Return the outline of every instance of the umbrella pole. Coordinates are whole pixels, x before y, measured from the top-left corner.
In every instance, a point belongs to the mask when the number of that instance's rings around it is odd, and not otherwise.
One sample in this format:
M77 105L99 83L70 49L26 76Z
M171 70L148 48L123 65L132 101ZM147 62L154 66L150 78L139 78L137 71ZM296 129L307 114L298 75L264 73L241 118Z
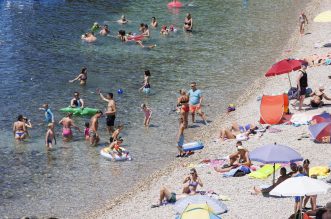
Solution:
M288 72L288 78L290 83L290 87L292 87L291 80Z
M273 186L275 183L275 164L274 162L273 169Z

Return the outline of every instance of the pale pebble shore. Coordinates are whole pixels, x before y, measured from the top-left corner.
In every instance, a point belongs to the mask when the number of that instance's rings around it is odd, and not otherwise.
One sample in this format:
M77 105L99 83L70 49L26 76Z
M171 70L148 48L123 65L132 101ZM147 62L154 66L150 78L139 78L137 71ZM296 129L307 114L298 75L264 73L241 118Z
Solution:
M275 198L251 195L250 190L255 186L271 184L272 176L265 180L250 179L246 176L237 178L224 178L210 167L197 165L202 159L210 159L221 158L235 151L235 141L231 140L224 142L214 142L221 127L227 126L236 120L239 124L256 123L259 119L259 110L260 102L256 99L263 94L277 94L288 90L290 86L286 74L268 79L260 78L238 101L236 111L228 115L221 115L208 126L201 129L199 134L195 134L191 139L202 139L205 143L205 149L186 159L177 159L165 169L158 171L140 183L132 191L128 191L122 196L110 201L95 211L83 216L85 218L98 218L102 219L123 218L137 219L146 218L175 218L175 212L172 204L152 209L151 204L157 204L160 186L165 186L177 193L181 192L183 179L189 172L191 165L195 166L204 184L203 191L212 190L222 195L230 197L229 201L224 202L228 207L229 211L221 216L226 219L231 218L288 218L293 212L294 198ZM290 125L279 125L275 127L283 131L276 133L265 133L261 138L253 137L248 141L244 142L244 146L251 150L259 146L276 142L282 144L290 146L299 152L305 158L311 159L311 166L328 165L331 161L330 144L316 144L308 138L298 139L303 133L308 133L308 126L295 127ZM306 30L309 34L299 38L297 29L283 51L291 49L289 53L283 53L279 59L288 57L301 58L315 53L320 54L325 54L331 50L330 48L313 48L317 42L331 42L331 24L325 23L313 23L312 19L320 12L331 9L331 0L313 0L305 10L310 22ZM322 83L326 88L326 93L331 97L331 80L327 78L331 73L331 66L308 68L309 87L316 88ZM331 200L331 193L324 195L319 195L317 199L318 205L324 205ZM331 112L331 108L324 107L319 109L306 111L307 114L318 114L324 111ZM291 73L292 83L295 83L297 73ZM309 104L309 97L304 102ZM291 112L297 112L290 107Z

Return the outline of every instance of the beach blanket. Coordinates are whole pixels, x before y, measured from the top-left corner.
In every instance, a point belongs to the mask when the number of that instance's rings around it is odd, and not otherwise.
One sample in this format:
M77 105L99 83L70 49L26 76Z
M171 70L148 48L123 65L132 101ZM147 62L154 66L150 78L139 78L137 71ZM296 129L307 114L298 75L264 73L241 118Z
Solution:
M305 125L309 124L309 120L310 122L312 118L312 115L308 115L303 113L298 113L300 114L294 114L291 119L291 122L295 125Z
M227 178L230 177L243 176L250 173L250 169L248 167L244 166L240 166L238 167L233 169L228 172L223 174L223 177ZM242 174L237 174L240 172Z
M256 171L253 172L249 174L249 178L261 179L265 179L269 177L274 172L273 165L271 164L267 164L265 165L261 168ZM275 170L278 170L281 166L280 164L276 164L275 166Z

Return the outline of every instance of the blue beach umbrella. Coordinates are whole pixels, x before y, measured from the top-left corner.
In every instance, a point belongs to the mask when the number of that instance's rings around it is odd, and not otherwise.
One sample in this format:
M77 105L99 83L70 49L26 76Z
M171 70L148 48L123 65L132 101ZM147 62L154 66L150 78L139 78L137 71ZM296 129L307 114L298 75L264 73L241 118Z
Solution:
M303 159L301 155L296 151L290 147L283 145L278 145L276 143L268 145L267 145L257 148L251 152L249 154L250 160L255 161L256 161L267 164L274 164L273 180L273 184L275 180L275 164L278 163L284 163L302 161Z
M204 195L192 195L194 196L189 196L179 200L179 201L176 202L175 207L175 211L180 214L181 214L184 212L188 205L195 204L207 204L214 214L220 214L224 213L228 211L228 209L226 205L220 201L211 197Z

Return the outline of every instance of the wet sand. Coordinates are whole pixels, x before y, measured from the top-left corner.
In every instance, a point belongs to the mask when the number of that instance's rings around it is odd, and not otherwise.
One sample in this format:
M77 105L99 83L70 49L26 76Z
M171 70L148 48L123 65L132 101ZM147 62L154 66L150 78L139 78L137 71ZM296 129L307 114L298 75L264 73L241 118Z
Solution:
M198 189L206 191L211 190L231 199L223 202L228 206L229 212L222 215L222 218L288 218L293 212L294 198L275 198L251 195L250 191L255 186L271 184L272 176L265 180L250 179L246 176L237 178L224 178L210 167L198 163L204 159L211 159L222 158L235 151L235 140L215 141L221 127L228 126L234 121L240 124L255 123L259 120L259 110L260 102L256 99L263 94L279 94L289 89L289 83L286 74L271 78L260 78L247 90L243 91L244 95L237 101L237 108L235 112L221 115L208 126L198 130L198 134L190 130L188 139L202 139L205 144L205 149L188 158L178 159L173 162L165 169L156 172L138 184L135 189L126 192L122 196L107 203L84 217L90 218L175 218L175 213L171 204L157 208L150 208L151 204L157 204L160 186L165 186L177 193L181 192L183 179L187 176L191 167L195 167L204 184L203 188ZM288 125L277 125L276 128L282 131L278 133L271 133L267 132L261 137L254 136L243 144L249 151L261 145L275 143L291 146L303 156L311 161L311 166L326 165L330 162L330 144L316 144L308 138L298 139L303 134L308 134L308 127L304 125L299 127ZM296 28L294 34L285 47L280 49L285 52L274 61L289 57L300 58L316 53L325 54L331 50L327 48L314 48L315 43L328 42L331 30L331 24L312 23L314 16L323 11L331 9L331 0L314 0L307 7L305 11L310 22L304 36L300 37ZM329 76L330 72L330 65L308 68L309 87L315 89L322 83L326 88L326 95L331 95ZM317 205L325 205L329 201L330 193L325 195L319 195L317 199ZM314 115L325 111L331 112L331 107L324 107L319 109L306 111L305 114ZM294 83L298 72L291 73L292 84ZM291 113L298 112L290 106ZM309 104L309 98L306 98L305 103Z

